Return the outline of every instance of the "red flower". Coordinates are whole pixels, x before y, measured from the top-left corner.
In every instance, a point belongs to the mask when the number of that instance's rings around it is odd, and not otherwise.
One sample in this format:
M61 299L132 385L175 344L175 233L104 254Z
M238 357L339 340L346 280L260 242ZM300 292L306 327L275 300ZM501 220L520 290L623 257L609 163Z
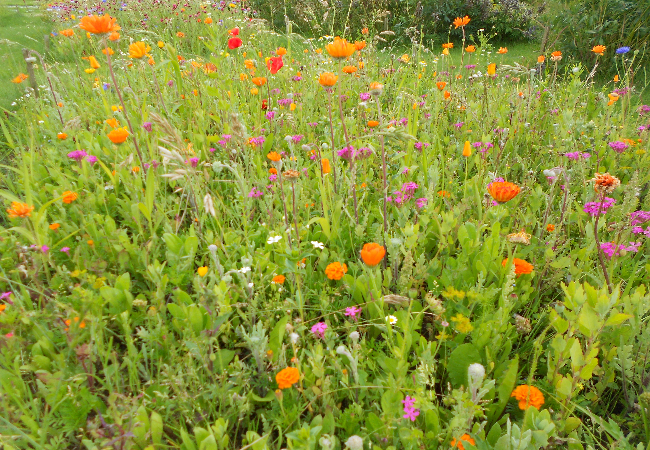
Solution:
M276 74L283 66L283 61L282 57L273 57L268 60L267 65L267 66L269 70L272 74Z
M240 31L238 27L236 27L228 31L229 35L234 36L238 36L239 32Z
M230 50L235 49L241 46L243 42L242 41L240 38L235 37L228 39L228 46Z
M268 101L267 99L263 99L262 102L261 106L262 110L266 110L268 107Z

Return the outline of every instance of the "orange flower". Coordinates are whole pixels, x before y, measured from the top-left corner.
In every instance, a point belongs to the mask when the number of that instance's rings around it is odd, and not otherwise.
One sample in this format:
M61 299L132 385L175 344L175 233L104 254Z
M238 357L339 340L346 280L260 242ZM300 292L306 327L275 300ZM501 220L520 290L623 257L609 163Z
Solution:
M547 224L546 229L549 232L553 232L555 229L555 225L551 224Z
M371 267L375 266L381 262L385 255L386 251L384 247L376 243L368 243L363 246L361 253L361 257L364 263Z
M374 82L370 83L369 88L371 95L375 95L376 96L380 95L383 91L383 86L381 83L377 82Z
M292 367L287 367L276 374L276 381L280 390L291 388L293 384L298 383L300 376L299 369Z
M515 273L518 277L524 274L528 274L532 272L534 268L534 266L526 261L518 258L513 258L513 262L515 269ZM508 263L508 257L502 261L502 266L505 267Z
M513 183L507 182L492 182L488 187L488 192L496 201L500 203L504 203L512 199L520 193L520 187Z
M61 132L57 134L57 138L61 140L65 140L68 137L66 133Z
M539 410L539 409L544 403L544 397L541 391L537 388L533 386L525 385L520 385L515 388L512 393L510 397L515 397L519 403L519 407L521 410L525 410L531 406Z
M331 172L331 168L329 159L325 158L324 157L321 161L322 168L323 174L327 174Z
M339 262L335 262L330 264L326 267L325 272L326 276L331 280L340 280L347 271L348 269L346 265Z
M179 31L179 32L176 33L176 36L180 38L186 37L185 36L185 34L184 33Z
M62 195L62 201L67 204L69 204L76 200L78 198L77 194L71 191L64 191Z
M619 76L620 75L616 74L613 80L615 82L619 82L620 80Z
M68 319L63 322L66 324L68 328L65 328L65 331L68 331L70 326L73 322L72 320ZM85 328L86 326L85 321L81 321L81 323L79 323L79 328ZM74 317L74 322L76 323L80 321L80 318L78 317Z
M447 56L450 55L449 49L448 48L444 48L442 53Z
M141 168L137 166L133 166L135 167L131 167L133 168L131 169L133 173L139 173L140 169Z
M451 93L448 91L444 91L444 95L443 93L445 99L449 99L451 97Z
M331 72L323 72L319 77L319 83L324 87L330 87L334 86L338 79L338 76L335 75Z
M209 17L207 17L204 21L205 24L211 24L213 23L213 19Z
M105 55L107 54L107 50L111 56L115 53L112 49L107 47L107 48L102 49L102 53Z
M540 55L537 59L537 62L541 64L544 63L545 59L545 56L544 55Z
M467 15L462 18L458 17L453 21L453 24L455 27L456 30L459 27L463 27L467 25L470 21L471 20Z
M114 31L109 36L109 40L114 42L120 39L120 35L118 32Z
M469 141L465 141L463 150L462 154L464 157L468 157L471 156L471 145Z
M610 193L620 185L620 181L617 177L613 176L608 173L603 174L595 173L595 178L589 181L594 181L594 189L598 194L602 196Z
M438 195L442 197L446 197L448 198L452 195L448 192L449 191L441 190L437 192L437 196Z
M282 47L278 47L280 48L277 48L276 53L279 56L283 56L287 54L287 52L286 48Z
M277 174L277 169L275 168L270 168L269 171L270 174L275 174L273 175Z
M107 14L106 15L100 16L95 15L82 17L79 26L79 28L93 34L104 34L118 31L122 28L116 23L116 19Z
M104 122L113 128L118 128L119 126L119 122L118 120L114 118L112 118L105 120L106 121Z
M21 83L28 78L28 75L21 73L18 76L13 79L12 78L12 82L17 84Z
M609 94L608 95L609 100L607 104L609 106L610 106L619 100L619 95L615 93L611 93Z
M455 45L451 42L447 42L449 43L443 43L442 46L443 49L452 49L454 46Z
M592 48L592 52L600 56L603 56L603 54L606 49L607 48L603 45L597 45Z
M488 76L495 76L496 74L496 64L494 63L492 63L488 65L487 72Z
M252 77L252 82L259 87L260 87L266 84L267 80L266 77L254 77L253 79Z
M286 279L285 276L281 275L277 275L272 278L272 283L277 284L283 284Z
M97 69L101 67L98 62L96 58L94 56L88 56L90 57L85 57L81 58L84 59L88 60L90 65L92 69Z
M49 225L49 229L54 230L58 230L56 229L60 228L60 224L58 223L53 223Z
M437 88L440 90L444 90L445 86L446 88L447 83L443 81L440 81L436 83Z
M362 41L355 41L354 46L355 44L355 49L358 51L360 51L366 47L366 41L364 40Z
M281 160L281 156L276 152L274 151L267 154L267 158L272 161L277 162Z
M470 45L465 48L466 53L467 52L469 53L473 53L477 50L476 49L474 45Z
M553 62L557 62L561 60L562 58L562 52L560 51L555 51L551 53L551 59Z
M464 447L462 443L464 441L474 446L475 444L475 440L471 438L469 434L465 433L467 434L463 434L457 441L454 437L450 443L451 447L456 447L460 450L464 450Z
M352 74L356 72L358 70L356 66L350 65L346 65L348 66L344 66L342 69L343 72L348 74Z
M336 36L333 43L326 45L326 50L333 58L338 59L342 59L350 57L354 53L356 49L355 44L350 43L346 40Z
M122 144L126 140L129 135L129 132L125 129L127 128L116 128L118 129L114 129L108 134L108 138L115 144Z
M11 208L5 210L9 213L9 218L15 218L19 217L22 218L29 217L34 207L29 205L25 203L15 202L11 202Z
M151 51L151 47L145 43L141 41L129 45L129 57L135 59L140 59L147 55Z
M248 59L244 61L245 67L245 68L250 69L254 69L255 67L254 61L249 59Z
M508 51L507 47L500 47L497 53L500 54L506 54Z
M65 29L60 31L60 34L66 37L70 37L74 36L74 31L71 29Z
M373 128L378 126L379 124L379 122L374 120L369 120L367 123L368 127Z
M368 35L369 33L369 31L367 27L366 27L364 28L363 28L361 32L362 32L363 35Z

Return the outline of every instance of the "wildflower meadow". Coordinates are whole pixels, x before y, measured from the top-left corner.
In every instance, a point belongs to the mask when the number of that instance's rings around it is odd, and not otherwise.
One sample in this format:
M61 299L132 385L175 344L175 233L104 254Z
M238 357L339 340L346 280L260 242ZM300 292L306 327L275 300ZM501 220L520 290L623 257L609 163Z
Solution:
M371 22L337 36L309 36L273 29L244 2L102 1L49 3L41 9L53 28L46 53L28 49L5 83L16 97L0 114L0 198L0 443L4 449L263 450L462 449L650 449L650 106L644 104L639 49L601 45L587 47L588 62L551 47L527 65L506 61L509 46L488 30L465 31L476 18L464 15L447 23L453 39L398 47L387 46L393 32Z

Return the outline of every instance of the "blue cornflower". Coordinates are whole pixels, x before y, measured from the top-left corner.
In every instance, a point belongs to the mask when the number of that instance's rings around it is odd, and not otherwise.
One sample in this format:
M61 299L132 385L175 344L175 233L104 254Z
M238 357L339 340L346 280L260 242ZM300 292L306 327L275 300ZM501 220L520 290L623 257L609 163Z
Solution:
M625 47L621 47L616 50L616 54L624 54L630 51L630 47L624 46Z

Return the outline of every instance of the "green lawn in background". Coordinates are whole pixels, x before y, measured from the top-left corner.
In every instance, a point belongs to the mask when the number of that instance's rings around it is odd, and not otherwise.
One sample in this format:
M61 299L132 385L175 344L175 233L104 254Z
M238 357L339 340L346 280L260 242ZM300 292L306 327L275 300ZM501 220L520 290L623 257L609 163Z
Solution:
M26 69L22 54L22 48L34 49L42 54L44 50L44 36L50 34L51 26L42 11L38 6L38 2L29 0L22 1L18 0L0 0L0 108L9 108L11 103L24 92L24 87L27 81L17 85L10 81L21 72L25 73Z

